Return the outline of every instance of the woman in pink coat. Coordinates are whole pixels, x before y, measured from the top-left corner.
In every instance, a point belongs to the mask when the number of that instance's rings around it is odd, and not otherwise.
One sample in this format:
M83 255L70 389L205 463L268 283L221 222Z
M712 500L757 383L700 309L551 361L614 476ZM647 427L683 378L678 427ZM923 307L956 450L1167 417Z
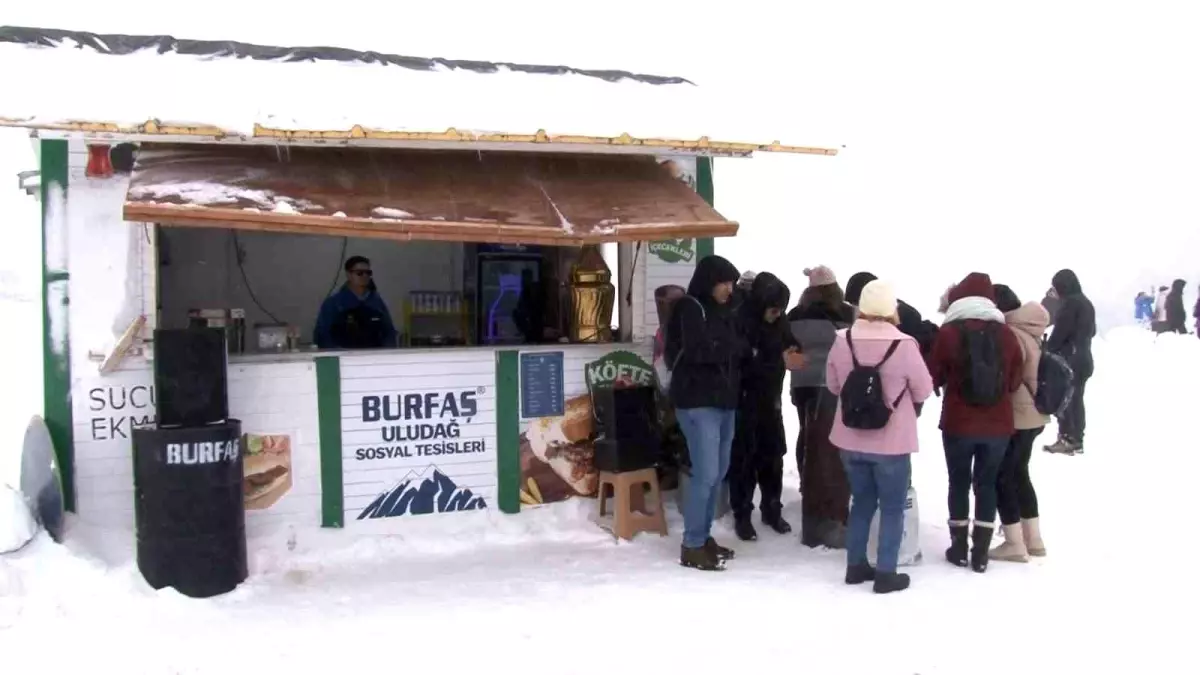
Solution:
M896 571L903 532L904 507L911 476L911 454L918 451L916 404L923 403L933 392L933 382L916 341L898 330L897 301L893 289L878 279L864 286L859 304L859 315L852 327L839 333L828 357L826 384L839 399L837 416L829 440L840 449L852 495L846 540L847 556L846 584L859 584L872 580L876 594L903 590L909 586L909 576ZM883 402L892 411L883 428L869 430L847 427L843 415L843 392L857 360L858 367L877 367L880 378ZM868 530L878 507L880 517L877 568L871 568L867 558Z

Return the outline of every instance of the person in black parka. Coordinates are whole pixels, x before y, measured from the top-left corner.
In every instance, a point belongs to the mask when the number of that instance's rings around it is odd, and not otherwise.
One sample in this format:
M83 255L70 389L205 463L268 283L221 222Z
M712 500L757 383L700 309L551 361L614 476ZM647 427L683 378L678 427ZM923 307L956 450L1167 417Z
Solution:
M1186 317L1183 298L1186 281L1182 279L1176 279L1166 299L1165 307L1166 313L1165 332L1187 334Z
M682 508L684 524L680 561L683 566L709 571L721 570L735 552L720 545L710 536L721 485L728 471L736 425L736 412L740 398L741 364L746 348L734 313L730 307L735 283L739 277L737 269L725 258L711 254L698 262L685 295L674 302L666 331L664 358L670 369L669 395L679 424L687 443L690 466L690 476Z
M1046 349L1063 357L1074 371L1074 393L1068 406L1059 419L1059 438L1055 443L1044 448L1048 452L1067 454L1082 453L1086 421L1084 398L1086 385L1094 371L1092 340L1097 332L1094 306L1084 294L1077 276L1071 269L1063 269L1054 275L1052 285L1060 304L1053 329L1046 343Z
M762 522L780 534L790 533L792 528L782 517L783 458L787 449L781 407L783 381L788 363L799 365L798 346L783 315L791 296L788 287L774 275L764 271L755 278L738 312L739 323L748 348L743 358L741 394L738 411L737 426L728 479L736 534L743 541L756 540L757 534L751 520L755 488L760 489L760 507Z

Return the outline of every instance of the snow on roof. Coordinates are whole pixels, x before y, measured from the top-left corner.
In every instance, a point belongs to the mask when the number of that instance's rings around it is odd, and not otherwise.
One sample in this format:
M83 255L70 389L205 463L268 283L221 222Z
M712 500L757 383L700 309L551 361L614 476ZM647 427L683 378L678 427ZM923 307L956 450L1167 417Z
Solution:
M226 41L179 40L168 36L107 35L48 29L0 27L0 91L11 92L0 101L0 125L115 133L263 137L281 140L376 139L387 141L438 141L605 144L652 147L647 152L689 151L744 155L757 150L835 154L837 150L783 145L755 127L758 115L728 114L712 104L719 96L683 78L617 71L412 57L327 47L273 47Z

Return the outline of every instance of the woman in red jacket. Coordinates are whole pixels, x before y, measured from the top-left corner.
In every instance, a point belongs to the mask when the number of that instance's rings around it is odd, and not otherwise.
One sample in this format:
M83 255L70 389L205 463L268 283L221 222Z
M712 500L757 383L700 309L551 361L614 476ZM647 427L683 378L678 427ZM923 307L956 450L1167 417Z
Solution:
M985 572L997 509L996 481L1000 466L1015 428L1012 395L1022 383L1023 356L1017 338L1005 324L1005 317L996 307L993 286L989 275L972 272L948 293L945 321L937 336L930 359L931 372L935 386L943 389L941 425L949 480L948 501L950 520L951 545L946 552L947 561L964 568L968 563L968 532L972 487L975 495L975 526L971 534L970 566L977 572Z

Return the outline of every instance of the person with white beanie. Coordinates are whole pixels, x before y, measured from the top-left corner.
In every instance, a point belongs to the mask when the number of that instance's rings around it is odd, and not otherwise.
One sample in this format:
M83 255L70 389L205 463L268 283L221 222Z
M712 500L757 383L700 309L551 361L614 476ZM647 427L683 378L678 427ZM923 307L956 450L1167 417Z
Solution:
M858 302L859 316L850 328L839 332L828 358L826 379L829 390L838 397L838 409L829 440L840 449L852 496L846 538L847 560L846 583L854 585L872 581L876 594L905 590L910 584L909 576L897 571L904 526L904 509L911 477L911 454L918 451L917 417L916 406L933 394L933 382L916 339L899 331L898 301L890 285L876 279L863 286ZM877 509L880 515L877 567L872 568L868 561L869 529Z

